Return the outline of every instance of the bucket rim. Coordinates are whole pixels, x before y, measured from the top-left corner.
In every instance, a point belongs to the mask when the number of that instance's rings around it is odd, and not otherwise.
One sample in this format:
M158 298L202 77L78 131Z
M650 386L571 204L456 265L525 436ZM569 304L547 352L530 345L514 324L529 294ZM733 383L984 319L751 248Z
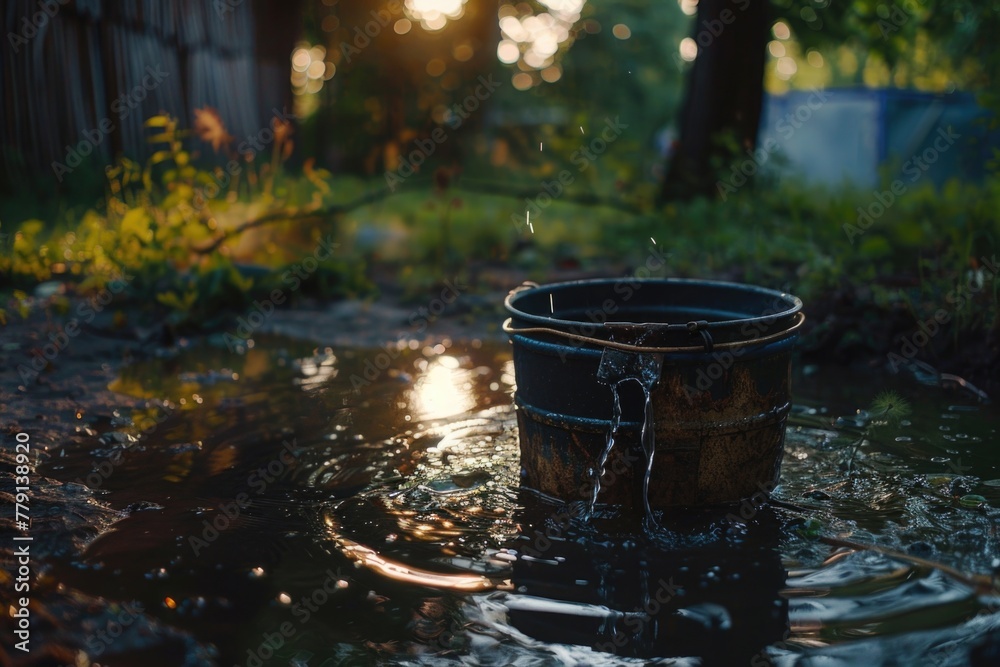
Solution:
M571 330L582 323L577 320L566 320L548 316L531 314L516 307L514 302L531 293L559 289L566 289L613 285L625 280L629 283L672 285L693 285L730 289L785 301L791 305L787 309L766 315L700 323L699 329L718 330L751 324L772 323L799 313L804 305L799 297L788 293L764 287L728 281L682 278L638 278L616 277L577 280L543 284L525 283L509 292L504 301L505 308L514 318L540 325ZM611 331L610 322L594 322L593 325L601 331ZM683 321L672 324L659 326L687 326ZM644 323L649 326L655 323ZM636 325L643 326L643 322Z

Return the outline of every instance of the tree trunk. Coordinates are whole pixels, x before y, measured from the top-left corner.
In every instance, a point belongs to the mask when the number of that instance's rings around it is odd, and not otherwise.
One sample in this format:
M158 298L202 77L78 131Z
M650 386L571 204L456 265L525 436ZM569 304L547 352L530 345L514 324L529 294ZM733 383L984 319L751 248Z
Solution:
M698 43L698 55L689 74L685 96L679 119L680 135L668 164L667 175L661 194L664 200L689 199L696 196L714 196L719 168L724 169L739 155L755 147L763 97L763 78L769 26L767 0L700 0L692 38Z

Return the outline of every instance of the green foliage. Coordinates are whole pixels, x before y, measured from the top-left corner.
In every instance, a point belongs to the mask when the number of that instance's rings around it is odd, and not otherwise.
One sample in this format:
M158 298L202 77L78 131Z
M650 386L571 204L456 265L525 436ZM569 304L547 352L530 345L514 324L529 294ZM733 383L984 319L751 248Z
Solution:
M896 85L950 89L960 88L987 91L995 89L1000 69L1000 50L995 36L1000 28L1000 18L995 1L979 2L972 0L853 0L849 2L826 0L772 0L775 18L786 23L803 51L817 49L829 56L850 50L859 61L877 60L893 71L892 82ZM857 67L845 81L834 78L834 83L863 82L862 67Z
M911 413L911 408L908 402L895 392L887 390L879 393L873 401L869 411L875 421L874 424L883 425L896 425Z
M908 401L898 394L890 390L886 390L879 393L873 400L868 410L868 421L862 434L852 443L850 455L847 465L848 469L853 469L855 460L860 449L866 442L870 441L876 432L883 430L897 427L911 412L911 407Z
M68 215L49 225L38 219L28 219L12 230L0 225L0 241L10 248L0 255L0 273L13 285L26 287L49 279L65 282L78 294L96 293L114 279L127 283L126 294L143 304L156 304L172 312L174 322L201 326L214 321L222 311L238 308L275 285L285 266L311 251L324 226L322 216L312 216L312 226L301 224L298 217L329 207L336 195L329 185L330 173L306 165L302 178L287 177L279 167L291 148L287 135L273 143L272 158L259 166L252 155L230 154L227 170L195 168L184 140L188 133L179 128L177 120L167 115L147 119L154 151L144 166L123 157L105 169L107 184L104 200L78 217ZM368 288L357 262L333 258L320 263L302 289L308 292L318 286L327 296ZM270 220L268 231L242 227L258 217ZM268 234L280 233L285 252L278 252ZM271 276L260 282L247 273Z
M949 295L963 289L982 267L982 261L1000 253L1000 177L993 175L980 185L950 182L938 192L930 183L906 192L865 230L858 226L858 206L871 201L871 190L826 190L804 186L789 179L773 186L745 187L723 201L696 200L670 204L662 210L628 218L602 229L601 245L609 255L627 258L633 265L642 263L649 236L671 255L669 275L697 277L721 276L791 291L808 301L841 290L867 296L872 304L888 309L910 304L915 319L925 319L946 303L960 330L985 330L997 324L999 280L982 275L987 287L966 298L948 300Z

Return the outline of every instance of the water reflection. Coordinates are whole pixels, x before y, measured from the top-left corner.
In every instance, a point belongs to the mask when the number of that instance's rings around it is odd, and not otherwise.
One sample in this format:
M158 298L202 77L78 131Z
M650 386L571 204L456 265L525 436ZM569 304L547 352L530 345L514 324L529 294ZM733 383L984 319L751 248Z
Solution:
M417 419L433 420L454 416L468 411L474 407L476 398L472 390L475 370L461 367L460 359L447 355L441 355L433 358L418 367L422 372L418 377L409 396L414 415Z
M786 579L778 546L788 520L763 507L749 524L728 524L721 539L706 545L664 549L648 541L640 531L610 534L572 525L560 529L553 519L558 513L539 514L538 500L523 493L523 532L514 543L519 555L513 566L513 583L519 596L571 603L564 608L517 602L508 605L510 623L522 632L543 641L582 645L603 653L643 658L699 656L706 665L748 663L768 645L787 637L788 602L780 594ZM707 512L682 526L686 532L717 530L725 515ZM581 605L606 611L603 617L580 613ZM620 525L620 517L606 520L609 525Z
M638 522L604 508L590 524L579 521L573 510L522 489L509 347L488 345L404 349L377 375L366 365L379 350L322 349L264 338L244 355L231 355L222 348L188 349L168 359L150 359L127 369L114 388L150 401L154 428L142 434L125 414L92 423L101 447L67 447L43 472L72 479L93 474L115 508L141 507L87 547L80 561L53 568L57 581L95 595L139 600L158 620L216 648L221 662L246 664L247 653L288 620L296 630L276 659L307 662L437 664L453 655L473 664L643 664L652 657L681 656L677 664L812 664L819 659L848 664L917 664L928 655L942 665L967 665L972 647L1000 629L1000 601L987 576L998 565L998 451L982 445L996 439L996 413L944 396L916 395L913 422L861 446L853 471L844 468L846 448L864 428L855 410L876 388L824 368L811 383L799 377L778 495L782 508L749 505L727 515L691 513L669 528L680 534L711 534L714 539L665 547L645 540ZM220 510L242 492L251 500L231 519ZM882 547L880 551L822 542L819 535ZM323 602L301 619L295 612L319 590ZM933 560L979 576L974 587Z

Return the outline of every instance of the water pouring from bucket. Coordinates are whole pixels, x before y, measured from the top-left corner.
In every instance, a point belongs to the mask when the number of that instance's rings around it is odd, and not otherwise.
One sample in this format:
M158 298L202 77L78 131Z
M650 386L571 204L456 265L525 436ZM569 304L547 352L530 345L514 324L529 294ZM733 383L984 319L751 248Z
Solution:
M615 442L615 436L620 425L621 409L619 385L631 380L637 382L643 390L644 399L643 420L640 435L640 442L646 462L642 488L642 504L645 511L644 520L655 525L655 519L649 503L648 490L655 453L655 434L654 415L651 401L652 391L660 377L663 361L663 354L647 353L631 353L611 348L605 348L602 354L597 376L600 383L610 386L613 397L613 414L612 423L609 427L606 447L601 453L597 468L592 473L593 492L588 508L587 516L591 516L600 493L601 479L605 474L605 465ZM647 333L643 332L637 340L640 344Z
M790 397L791 352L804 318L798 297L759 287L712 281L625 278L581 281L515 288L504 303L511 316L503 325L512 343L517 392L516 399L523 486L566 501L586 503L588 518L598 503L613 504L644 515L647 526L656 528L655 513L671 508L735 504L777 483ZM607 466L615 448L621 448L626 460L645 465Z

